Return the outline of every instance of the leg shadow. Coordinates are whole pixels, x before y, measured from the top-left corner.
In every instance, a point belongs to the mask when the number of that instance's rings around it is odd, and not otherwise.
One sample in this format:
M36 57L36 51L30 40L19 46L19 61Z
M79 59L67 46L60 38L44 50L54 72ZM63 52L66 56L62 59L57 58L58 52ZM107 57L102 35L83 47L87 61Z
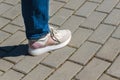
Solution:
M14 57L24 55L24 56L28 55L28 45L26 44L20 44L22 45L9 46L3 46L1 47L0 45L0 58L7 57Z

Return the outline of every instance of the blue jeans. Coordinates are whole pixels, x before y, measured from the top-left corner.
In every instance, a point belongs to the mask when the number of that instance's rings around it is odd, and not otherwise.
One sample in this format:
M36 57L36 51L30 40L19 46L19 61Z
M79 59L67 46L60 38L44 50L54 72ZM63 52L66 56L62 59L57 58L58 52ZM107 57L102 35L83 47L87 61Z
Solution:
M22 13L25 25L26 33L26 35L27 39L32 40L36 40L43 37L49 33L50 32L48 23L49 17L49 0L22 0Z

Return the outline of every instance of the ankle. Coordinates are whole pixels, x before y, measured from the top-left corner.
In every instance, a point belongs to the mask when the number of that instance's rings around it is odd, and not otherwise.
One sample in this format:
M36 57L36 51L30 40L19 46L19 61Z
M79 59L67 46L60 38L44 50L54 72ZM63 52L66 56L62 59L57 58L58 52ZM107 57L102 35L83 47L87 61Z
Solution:
M48 35L46 35L46 36L37 40L29 40L29 47L33 49L35 49L40 48L45 46L48 39Z

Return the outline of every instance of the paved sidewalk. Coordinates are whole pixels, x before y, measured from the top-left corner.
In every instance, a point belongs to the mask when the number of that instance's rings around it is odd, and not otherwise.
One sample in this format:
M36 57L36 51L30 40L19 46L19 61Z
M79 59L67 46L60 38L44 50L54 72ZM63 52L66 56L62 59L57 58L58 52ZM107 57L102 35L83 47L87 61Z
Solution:
M55 27L62 29L66 28L71 30L73 36L71 41L68 46L64 47L64 48L47 53L40 56L33 57L28 55L27 50L27 41L25 37L24 23L23 22L21 14L21 7L20 0L0 0L0 80L120 80L120 0L51 0L50 3L50 19L49 23Z

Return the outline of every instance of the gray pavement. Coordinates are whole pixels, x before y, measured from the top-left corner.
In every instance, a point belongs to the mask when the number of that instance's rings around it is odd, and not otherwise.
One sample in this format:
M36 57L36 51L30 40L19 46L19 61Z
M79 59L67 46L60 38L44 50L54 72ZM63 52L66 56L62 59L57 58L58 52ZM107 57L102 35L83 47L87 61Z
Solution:
M50 22L49 20L50 25L51 25L60 29L64 29L66 28L71 30L72 32L72 39L70 43L65 47L61 49L49 52L39 56L34 57L29 55L28 56L27 48L28 48L27 44L27 40L25 36L25 32L23 20L21 14L21 4L20 0L0 0L0 80L120 80L120 0L51 0L50 3Z

